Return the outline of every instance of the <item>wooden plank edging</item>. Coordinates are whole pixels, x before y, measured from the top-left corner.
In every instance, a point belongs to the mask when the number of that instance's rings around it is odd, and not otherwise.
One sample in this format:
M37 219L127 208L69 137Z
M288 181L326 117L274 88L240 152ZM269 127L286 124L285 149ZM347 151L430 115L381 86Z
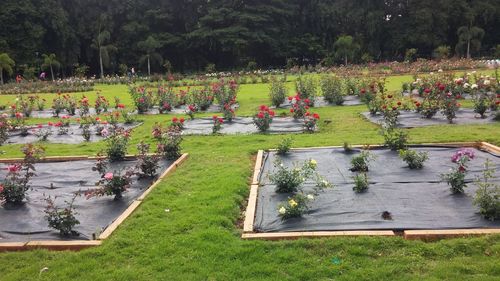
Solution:
M256 162L254 167L254 171L251 185L257 185L259 184L259 180L260 172L263 162L263 155L264 151L263 150L259 150L256 157Z
M330 237L347 236L395 236L395 233L392 231L382 230L378 231L321 231L299 232L293 232L259 233L243 233L242 236L243 239L252 239L275 240L287 239L310 238Z
M258 185L251 185L247 208L246 208L244 224L243 225L243 232L253 232L253 229L255 217L257 202L258 189Z
M494 234L500 234L500 228L489 229L485 228L486 229L449 229L435 230L431 229L427 230L405 230L403 236L405 239L412 240L420 239L421 240L435 240L443 238L447 238L469 236L483 235Z

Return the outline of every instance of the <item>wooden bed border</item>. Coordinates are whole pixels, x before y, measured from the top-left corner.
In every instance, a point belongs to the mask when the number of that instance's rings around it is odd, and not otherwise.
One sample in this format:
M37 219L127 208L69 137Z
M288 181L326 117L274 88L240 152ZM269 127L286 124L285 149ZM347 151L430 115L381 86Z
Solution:
M47 240L36 240L25 242L2 242L0 238L0 252L13 251L19 251L37 249L41 248L45 249L58 251L63 250L79 251L80 250L101 245L102 241L108 238L140 205L149 193L166 177L176 170L176 168L184 162L188 157L188 153L184 153L163 172L143 194L133 201L125 211L108 226L106 228L99 236L96 240L75 240L69 241ZM41 162L48 162L71 161L97 159L97 157L79 156L67 156L63 157L44 157ZM10 163L21 160L19 159L0 159L0 163ZM132 159L136 156L128 155L127 154L126 159Z
M242 239L264 239L269 240L292 239L296 239L304 237L361 236L397 236L394 231L375 230L357 231L316 231L294 232L278 232L260 233L254 232L254 225L257 203L259 184L259 178L263 162L264 150L258 150L257 157L250 187L250 192L243 225L243 232L241 236ZM429 241L444 238L461 237L475 235L500 234L500 228L481 228L477 229L457 229L437 230L433 229L425 230L407 230L403 231L403 238L408 239L419 239ZM435 143L415 144L424 146L463 147L473 147L485 151L497 154L500 154L500 147L494 145L486 142L457 142L453 143ZM323 147L312 147L292 148L291 151L298 151L311 149L334 148L339 148L343 146L325 146ZM367 148L376 148L383 147L382 145L371 145ZM352 148L359 148L366 147L365 145L353 145ZM276 149L270 149L267 151L276 151Z

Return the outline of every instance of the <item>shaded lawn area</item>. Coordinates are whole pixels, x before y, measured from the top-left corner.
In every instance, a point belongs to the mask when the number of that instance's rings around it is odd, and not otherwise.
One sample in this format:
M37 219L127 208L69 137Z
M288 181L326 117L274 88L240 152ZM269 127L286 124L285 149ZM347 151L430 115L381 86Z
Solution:
M337 238L301 239L294 241L244 241L240 239L240 230L237 225L241 217L241 209L245 207L253 164L253 159L258 149L274 148L284 136L255 134L228 136L187 136L183 144L183 151L190 154L188 160L158 186L132 216L124 222L114 234L99 247L79 252L51 252L44 250L13 253L0 253L0 280L274 280L497 280L500 275L500 235L446 240L432 243L404 240L400 238ZM294 147L341 145L346 141L352 144L374 144L383 142L377 126L362 119L358 114L366 110L366 106L321 107L313 110L321 115L321 133L293 135ZM411 143L471 141L487 141L500 145L500 123L486 125L471 125L461 126L449 125L410 129ZM267 87L263 85L244 85L238 98L242 106L237 115L253 114L255 107L267 100ZM75 145L47 144L47 155L92 155L103 148L103 142ZM136 144L144 139L152 144L150 131L154 122L168 122L172 116L140 116L146 123L133 131L129 152L134 153ZM1 146L5 157L20 156L19 145ZM113 91L119 92L124 86L113 86ZM325 119L332 120L330 124L323 124ZM45 266L48 270L40 273Z

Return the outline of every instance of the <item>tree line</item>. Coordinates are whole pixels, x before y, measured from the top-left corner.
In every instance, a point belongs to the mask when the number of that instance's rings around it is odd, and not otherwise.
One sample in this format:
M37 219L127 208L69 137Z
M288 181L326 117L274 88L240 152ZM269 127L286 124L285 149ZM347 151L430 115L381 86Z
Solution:
M0 12L0 54L6 53L16 64L11 71L24 74L38 73L41 68L66 77L75 73L100 74L124 73L132 67L143 72L187 71L280 67L293 64L316 64L320 62L326 65L380 61L453 56L493 57L500 41L500 0L209 0L106 0L2 0Z

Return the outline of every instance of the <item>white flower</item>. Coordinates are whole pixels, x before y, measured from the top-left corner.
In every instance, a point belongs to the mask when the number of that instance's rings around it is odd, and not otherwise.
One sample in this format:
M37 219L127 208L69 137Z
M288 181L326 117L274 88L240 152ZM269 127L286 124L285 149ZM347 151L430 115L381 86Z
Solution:
M308 194L307 197L307 199L312 200L314 200L314 196L312 194Z
M471 89L475 89L479 87L478 86L477 84L472 84Z
M465 75L470 76L472 74L469 72Z
M468 83L464 83L464 88L469 88L470 86L470 84Z
M305 180L305 178L303 177L301 179L303 183Z
M443 72L443 70L441 69L439 69L438 72Z
M485 80L484 83L484 85L489 85L490 84L490 80Z
M430 72L430 75L434 75L434 72Z
M286 208L282 206L278 211L279 211L279 214L284 215L286 212Z

